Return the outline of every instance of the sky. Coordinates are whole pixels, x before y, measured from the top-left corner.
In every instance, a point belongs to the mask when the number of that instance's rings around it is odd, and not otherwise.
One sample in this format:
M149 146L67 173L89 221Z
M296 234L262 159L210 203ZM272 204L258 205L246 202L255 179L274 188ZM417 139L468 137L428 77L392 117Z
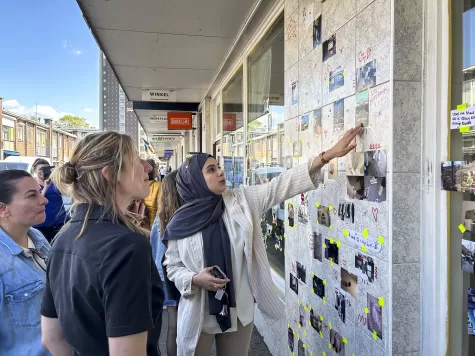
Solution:
M99 83L99 49L87 25L75 0L19 0L15 1L1 1L0 9L1 17L0 76L0 95L3 99L4 109L26 115L35 115L36 107L39 116L57 119L66 114L72 114L86 118L91 125L98 127Z

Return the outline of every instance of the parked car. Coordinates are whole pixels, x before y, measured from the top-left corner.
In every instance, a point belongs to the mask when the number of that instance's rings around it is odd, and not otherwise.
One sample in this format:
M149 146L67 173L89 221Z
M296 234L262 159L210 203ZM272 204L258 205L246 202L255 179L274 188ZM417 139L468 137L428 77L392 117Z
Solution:
M51 166L51 159L43 157L23 156L9 156L4 160L0 162L0 170L8 170L17 169L24 170L28 172L34 176L33 164L37 158L41 158L47 160Z

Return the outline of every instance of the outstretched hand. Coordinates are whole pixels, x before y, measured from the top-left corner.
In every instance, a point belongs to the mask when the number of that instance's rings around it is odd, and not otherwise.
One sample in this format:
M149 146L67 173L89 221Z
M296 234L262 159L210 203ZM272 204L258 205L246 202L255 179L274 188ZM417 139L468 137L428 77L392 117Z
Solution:
M354 141L355 137L359 134L361 130L361 125L354 128L349 130L348 130L342 138L330 149L325 153L325 159L330 160L334 158L342 157L348 154L352 150L356 147L356 143Z

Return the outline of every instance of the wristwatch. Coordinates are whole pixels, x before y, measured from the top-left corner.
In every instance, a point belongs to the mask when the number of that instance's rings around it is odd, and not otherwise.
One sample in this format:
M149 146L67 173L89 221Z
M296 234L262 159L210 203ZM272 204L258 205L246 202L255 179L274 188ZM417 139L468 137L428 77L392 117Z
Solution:
M324 165L329 163L329 161L324 158L324 153L325 155L326 151L323 151L319 156L321 160Z

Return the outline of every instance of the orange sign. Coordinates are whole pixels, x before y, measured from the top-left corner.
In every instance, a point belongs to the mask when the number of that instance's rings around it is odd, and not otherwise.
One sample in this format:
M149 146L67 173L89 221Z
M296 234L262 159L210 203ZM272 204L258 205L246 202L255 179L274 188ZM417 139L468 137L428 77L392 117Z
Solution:
M184 112L169 112L167 113L168 125L168 130L192 130L192 113Z
M223 116L223 131L235 131L236 129L236 114L224 113Z

